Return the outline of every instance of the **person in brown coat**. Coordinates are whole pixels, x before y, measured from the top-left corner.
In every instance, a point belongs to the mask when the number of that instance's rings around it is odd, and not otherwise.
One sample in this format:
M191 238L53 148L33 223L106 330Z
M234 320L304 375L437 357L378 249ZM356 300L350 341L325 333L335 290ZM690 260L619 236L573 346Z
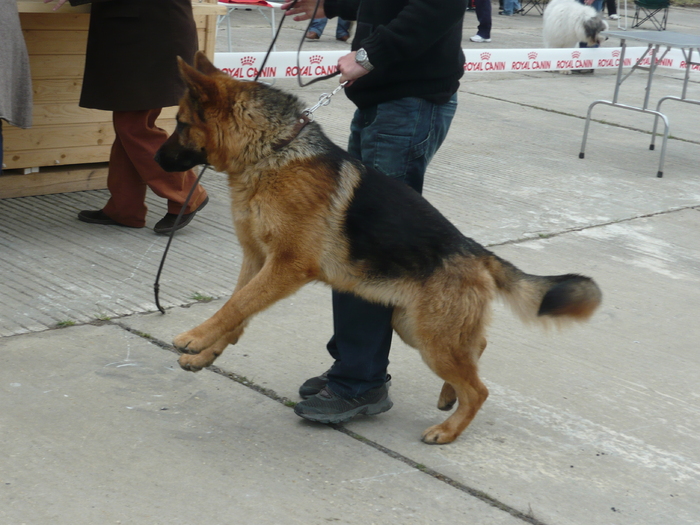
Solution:
M116 137L111 150L107 183L111 197L102 210L82 210L77 217L82 221L95 224L118 225L138 228L145 226L147 208L145 201L147 186L160 197L167 199L168 212L153 228L158 233L169 233L196 178L195 172L165 173L154 160L154 155L169 135L154 123L164 107L177 105L185 87L179 76L176 57L180 56L190 64L199 45L190 0L105 0L92 3L83 83L79 106L112 111ZM198 185L177 229L186 226L208 202L207 192ZM60 8L67 0L57 0L55 9Z

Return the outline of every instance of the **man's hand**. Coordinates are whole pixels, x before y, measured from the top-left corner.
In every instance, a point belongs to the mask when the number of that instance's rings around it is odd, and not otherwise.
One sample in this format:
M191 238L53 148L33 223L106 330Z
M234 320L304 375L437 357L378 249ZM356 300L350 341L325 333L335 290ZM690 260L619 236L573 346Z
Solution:
M285 16L298 15L293 18L296 21L302 21L310 19L313 15L315 7L316 9L317 0L298 0L295 4L293 0L287 0L281 7L282 10L286 11ZM326 18L323 0L320 0L315 18Z
M56 11L62 7L68 0L44 0L44 2L45 4L50 3L54 1L56 1L56 4L54 8L53 7L53 11Z
M338 61L338 69L340 70L341 74L339 82L342 83L346 81L348 82L347 86L351 85L355 80L367 74L369 71L355 61L356 52L355 51L341 57Z

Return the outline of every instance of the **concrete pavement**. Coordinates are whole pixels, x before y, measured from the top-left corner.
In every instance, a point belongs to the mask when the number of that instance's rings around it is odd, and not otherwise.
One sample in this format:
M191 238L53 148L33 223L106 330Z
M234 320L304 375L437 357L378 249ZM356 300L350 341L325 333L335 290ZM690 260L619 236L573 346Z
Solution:
M435 448L419 441L421 430L445 418L435 407L441 383L412 350L396 339L392 352L392 411L336 427L309 424L292 414L300 382L331 365L324 346L331 329L329 289L313 284L255 318L239 345L228 348L212 369L193 374L180 371L169 343L173 336L209 317L231 293L241 254L231 230L225 176L209 173L203 177L212 202L175 240L161 280L161 301L168 309L166 316L154 311L152 285L166 239L150 231L86 225L74 219L78 210L103 206L107 193L100 191L0 200L0 399L0 524L238 524L413 523L662 525L700 523L700 329L696 320L700 305L700 132L697 107L668 103L671 128L664 179L655 178L658 151L648 151L650 117L609 109L597 109L584 161L577 158L587 109L592 100L612 97L614 73L600 71L587 76L546 73L485 73L466 76L460 90L460 106L448 138L429 168L424 195L465 233L532 274L579 272L594 276L603 290L605 303L589 324L548 334L520 325L506 309L497 304L481 371L492 394L473 423L454 444ZM469 44L476 22L470 12L465 22L465 46L518 48L538 45L541 16L499 17L495 8L492 44ZM344 145L353 106L340 95L315 115L333 139ZM267 34L263 19L253 10L234 17L238 49L263 50ZM700 34L700 11L672 7L668 29ZM679 94L680 74L661 69L652 96ZM292 81L277 82L312 104L331 84L300 89ZM304 44L306 50L348 47L332 38L335 25L331 20L321 41ZM278 47L295 50L303 26L290 22ZM642 75L628 79L630 102L639 102L646 82ZM149 195L149 228L166 212L161 200ZM699 99L697 73L689 95Z

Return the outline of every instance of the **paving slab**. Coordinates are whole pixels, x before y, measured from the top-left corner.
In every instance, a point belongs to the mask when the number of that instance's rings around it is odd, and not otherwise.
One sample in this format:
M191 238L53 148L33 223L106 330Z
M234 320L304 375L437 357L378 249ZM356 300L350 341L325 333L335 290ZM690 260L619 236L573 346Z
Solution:
M289 408L216 373L188 374L173 366L173 354L119 327L87 325L3 340L0 388L4 401L0 419L3 455L0 477L0 522L8 524L126 524L259 523L263 524L388 523L459 523L467 515L479 523L508 525L523 521L333 429L301 424Z

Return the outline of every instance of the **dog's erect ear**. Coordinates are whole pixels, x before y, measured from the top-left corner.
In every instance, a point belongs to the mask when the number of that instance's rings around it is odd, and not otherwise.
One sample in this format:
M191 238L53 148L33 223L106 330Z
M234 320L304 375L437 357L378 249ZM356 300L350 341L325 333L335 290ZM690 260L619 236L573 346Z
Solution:
M211 78L207 75L197 70L188 64L180 57L178 57L178 65L180 74L186 85L193 99L197 100L201 103L215 99L218 92L218 88L215 80Z
M194 65L197 70L205 75L209 75L220 74L224 75L224 73L217 69L214 65L202 51L197 51L194 58Z

